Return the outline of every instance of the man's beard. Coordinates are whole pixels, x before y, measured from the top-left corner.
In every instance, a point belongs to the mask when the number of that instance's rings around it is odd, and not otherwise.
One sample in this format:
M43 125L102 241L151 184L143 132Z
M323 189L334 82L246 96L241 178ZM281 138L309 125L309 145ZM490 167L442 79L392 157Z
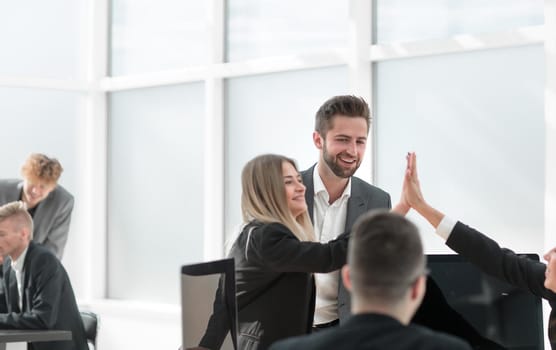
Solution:
M344 178L348 178L352 176L360 166L360 162L359 159L356 159L356 165L354 168L346 169L338 164L339 160L338 158L340 154L335 157L329 154L326 147L326 142L323 147L323 158L326 164L337 177Z

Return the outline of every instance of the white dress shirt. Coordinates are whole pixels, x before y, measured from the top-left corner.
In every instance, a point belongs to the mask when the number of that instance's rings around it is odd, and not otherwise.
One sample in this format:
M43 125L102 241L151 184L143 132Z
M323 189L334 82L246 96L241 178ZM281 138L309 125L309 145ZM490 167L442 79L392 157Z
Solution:
M22 253L16 260L12 260L12 262L11 266L15 273L16 278L17 282L18 292L18 304L21 311L23 311L22 308L23 283L22 276L23 278L23 271L24 263L28 248L26 248Z
M455 226L457 222L457 221L445 215L439 224L436 229L436 233L440 236L446 241L449 237Z
M317 167L314 167L313 177L314 181L314 203L313 214L314 230L317 240L323 243L329 242L344 232L346 220L348 200L351 194L351 177L348 181L348 183L342 195L333 203L329 205L329 195L318 173ZM328 273L315 273L316 291L316 300L314 320L315 325L327 323L338 319L338 296L339 270Z

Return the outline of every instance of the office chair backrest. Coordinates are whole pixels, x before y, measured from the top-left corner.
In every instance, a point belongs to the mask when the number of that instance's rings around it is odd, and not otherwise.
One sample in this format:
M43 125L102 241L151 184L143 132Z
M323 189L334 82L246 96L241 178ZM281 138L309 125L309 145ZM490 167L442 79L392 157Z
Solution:
M182 345L184 349L198 346L205 333L210 316L213 314L215 302L222 307L221 312L222 317L217 319L223 324L217 323L216 328L220 329L225 328L230 330L221 348L222 350L237 349L237 316L235 278L235 268L233 258L182 266L181 273L182 315ZM218 300L216 299L218 290Z
M96 343L96 339L98 331L98 323L99 325L98 315L93 312L89 311L80 311L81 318L83 322L84 327L86 336L88 343L93 345L95 350L97 349Z

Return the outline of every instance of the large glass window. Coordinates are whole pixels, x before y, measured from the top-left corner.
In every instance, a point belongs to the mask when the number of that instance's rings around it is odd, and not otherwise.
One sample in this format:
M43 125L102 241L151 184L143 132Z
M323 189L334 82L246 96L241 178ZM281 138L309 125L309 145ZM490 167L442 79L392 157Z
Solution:
M191 0L112 0L111 52L111 75L122 75L137 74L182 68L189 65L206 63L207 59L208 37L207 33L206 10L207 2Z
M204 130L203 121L204 106L203 87L201 83L186 85L152 88L113 93L110 98L109 141L108 207L109 297L119 299L154 301L177 304L179 292L179 267L185 263L203 260L203 164L205 155L203 151Z
M278 153L293 158L297 161L300 170L306 169L318 160L318 152L312 141L312 133L314 129L314 117L317 110L324 101L334 95L347 93L347 70L344 66L322 69L283 73L231 79L227 82L226 102L228 107L227 113L226 162L226 235L233 238L241 221L240 199L241 191L241 171L246 162L257 155L265 153Z
M86 42L86 27L82 24L87 23L85 11L88 1L84 0L55 0L49 1L31 0L23 1L0 1L0 42L2 46L0 57L0 75L66 79L82 79L86 76L83 69L86 58L81 56L81 48Z
M77 263L79 254L78 248L83 242L83 233L80 227L86 205L82 200L84 196L82 184L86 175L83 168L85 131L84 110L84 96L80 93L51 90L0 87L0 122L2 126L2 131L0 173L2 178L10 178L21 179L21 166L30 153L43 153L59 160L64 170L58 182L74 196L75 201L70 230L63 260L66 269L71 277L76 295L81 296L87 293L85 286L89 277L86 273L84 264Z
M450 215L474 225L504 244L526 252L542 251L544 223L544 156L545 152L544 115L544 69L543 46L532 46L390 61L377 64L376 71L377 183L390 191L398 199L405 153L413 150L417 152L421 181L426 198ZM414 216L422 226L425 242L430 250L447 250L440 239L433 234L430 225Z
M289 0L276 1L260 0L229 0L228 4L227 57L228 61L236 61L271 56L278 56L305 53L315 50L343 47L347 46L348 12L348 1L323 0L307 0L303 1Z
M0 87L0 120L2 124L2 160L0 164L0 172L3 178L20 178L20 168L24 161L30 153L43 153L56 158L60 161L64 169L60 182L71 192L75 189L78 175L78 169L79 147L83 124L80 116L83 112L83 101L80 93L32 89Z
M376 9L376 43L403 42L417 40L445 38L459 34L477 34L487 32L510 30L520 27L536 25L542 25L544 21L544 0L491 0L487 1L477 0L454 1L450 0L427 0L423 1L401 0L377 0Z

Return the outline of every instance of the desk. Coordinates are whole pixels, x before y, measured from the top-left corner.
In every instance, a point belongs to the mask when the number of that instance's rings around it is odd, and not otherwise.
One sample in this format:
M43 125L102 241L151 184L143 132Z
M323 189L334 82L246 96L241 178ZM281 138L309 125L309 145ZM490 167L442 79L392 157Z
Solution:
M0 330L0 350L6 350L6 343L17 342L26 342L57 341L64 341L71 340L72 336L71 331L53 330Z

